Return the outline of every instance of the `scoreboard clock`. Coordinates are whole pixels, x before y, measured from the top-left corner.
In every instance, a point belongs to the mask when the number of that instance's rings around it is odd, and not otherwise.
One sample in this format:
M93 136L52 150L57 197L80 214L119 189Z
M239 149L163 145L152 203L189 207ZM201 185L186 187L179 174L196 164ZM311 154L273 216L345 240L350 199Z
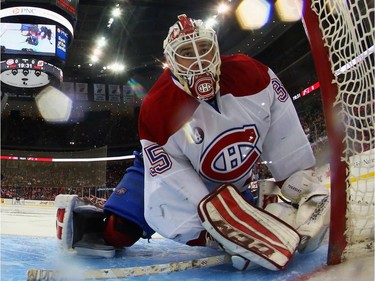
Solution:
M15 87L27 88L31 88L40 87L50 84L52 82L60 84L63 80L63 73L61 69L49 63L39 59L31 58L14 58L1 61L1 73L0 75L2 83Z

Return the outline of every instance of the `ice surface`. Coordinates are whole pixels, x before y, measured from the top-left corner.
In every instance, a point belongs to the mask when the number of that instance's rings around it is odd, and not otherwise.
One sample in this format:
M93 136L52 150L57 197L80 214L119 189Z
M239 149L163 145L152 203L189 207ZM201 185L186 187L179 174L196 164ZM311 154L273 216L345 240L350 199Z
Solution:
M84 270L91 269L118 268L151 265L182 261L223 254L223 252L201 247L189 247L157 236L149 241L141 240L131 247L117 253L115 257L111 259L85 258L70 252L64 252L60 249L58 241L55 237L55 208L44 206L13 206L1 204L1 280L8 281L26 280L26 273L29 268L46 269L55 269L66 270L79 276ZM304 255L296 254L285 270L276 272L261 268L243 272L237 271L229 264L212 267L171 273L128 278L122 280L182 280L201 281L205 280L226 281L238 280L273 281L319 281L323 280L358 281L374 281L374 257L357 259L337 266L326 266L327 245L325 244L313 253Z

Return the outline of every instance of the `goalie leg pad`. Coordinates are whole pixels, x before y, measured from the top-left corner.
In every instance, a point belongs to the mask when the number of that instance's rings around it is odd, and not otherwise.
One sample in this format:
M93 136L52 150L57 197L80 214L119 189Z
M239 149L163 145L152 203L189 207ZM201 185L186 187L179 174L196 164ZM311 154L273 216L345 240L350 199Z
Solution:
M300 241L300 236L294 229L287 224L276 217L247 202L233 185L224 184L203 199L198 206L198 213L204 227L223 247L229 254L241 256L261 266L273 270L284 269L292 257Z
M297 209L290 205L284 202L280 202L278 203L272 203L267 205L265 209L268 212L279 218L294 228L296 228Z
M329 226L329 218L330 214L329 203L329 196L316 196L303 203L298 209L284 202L268 204L265 210L270 213L278 217L296 229L301 236L301 241L298 247L298 252L303 254L305 253L309 253L316 250L321 244Z
M73 211L76 206L85 204L79 200L78 195L59 194L55 197L55 201L54 203L57 208L56 223L57 238L62 241L63 248L68 249L72 248L73 244Z
M296 220L297 230L301 236L301 242L298 248L298 252L303 254L312 252L319 248L329 227L330 217L330 201L329 196L317 196L310 198L310 200L301 205L298 210Z
M301 242L298 248L299 253L308 253L317 249L320 245L329 227L330 215L330 201L329 190L318 182L312 170L306 170L297 172L289 177L284 183L281 188L282 194L293 203L299 207L296 216L296 220L295 227L301 236Z
M57 212L56 223L57 237L61 242L63 249L68 250L74 249L79 255L87 255L99 257L113 257L115 253L115 248L106 244L103 239L104 222L105 214L101 209L87 203L76 195L71 195L61 194L55 197L55 205L58 209Z

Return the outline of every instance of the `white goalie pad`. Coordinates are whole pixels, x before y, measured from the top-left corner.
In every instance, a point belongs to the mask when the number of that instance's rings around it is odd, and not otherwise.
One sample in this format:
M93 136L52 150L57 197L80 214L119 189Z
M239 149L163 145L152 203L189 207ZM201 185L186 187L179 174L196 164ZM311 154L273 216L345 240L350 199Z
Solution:
M301 242L298 248L299 253L309 253L317 249L321 244L328 229L330 221L330 197L329 190L325 187L321 185L315 176L313 170L306 170L293 173L284 183L281 189L282 194L296 206L298 206L298 210L296 213L295 224L293 225L301 236Z
M308 201L299 207L296 218L296 226L298 226L297 230L301 237L301 242L298 248L298 253L309 253L314 251L319 248L329 227L330 219L330 200L329 196L314 196Z
M203 199L200 203L198 209L198 213L204 227L223 247L229 254L241 256L263 267L273 270L284 269L292 257L300 241L300 236L293 228L278 218L247 202L233 185L224 184Z
M106 245L102 237L100 222L104 217L103 210L91 205L80 198L76 195L60 194L55 197L55 206L57 207L56 224L57 237L61 242L62 249L71 251L74 249L78 255L82 255L98 257L104 257L109 258L114 256L115 250L113 246Z
M84 205L84 203L78 199L78 195L60 194L55 197L55 205L57 208L56 226L57 236L58 239L61 240L63 248L66 249L71 249L73 245L73 211L77 206Z

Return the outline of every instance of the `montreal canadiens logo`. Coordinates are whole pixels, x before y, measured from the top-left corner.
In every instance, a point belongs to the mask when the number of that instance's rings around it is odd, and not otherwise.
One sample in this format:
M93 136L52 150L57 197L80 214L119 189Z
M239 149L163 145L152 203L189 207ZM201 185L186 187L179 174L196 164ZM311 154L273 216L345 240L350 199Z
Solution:
M195 82L195 87L196 91L199 95L204 97L205 96L210 94L213 90L212 81L211 77L202 77Z
M207 148L202 156L201 161L200 174L208 180L218 182L234 182L239 180L246 176L248 176L251 169L261 154L260 150L257 146L257 144L259 137L257 129L254 125L248 125L241 128L236 128L225 132L217 137Z

